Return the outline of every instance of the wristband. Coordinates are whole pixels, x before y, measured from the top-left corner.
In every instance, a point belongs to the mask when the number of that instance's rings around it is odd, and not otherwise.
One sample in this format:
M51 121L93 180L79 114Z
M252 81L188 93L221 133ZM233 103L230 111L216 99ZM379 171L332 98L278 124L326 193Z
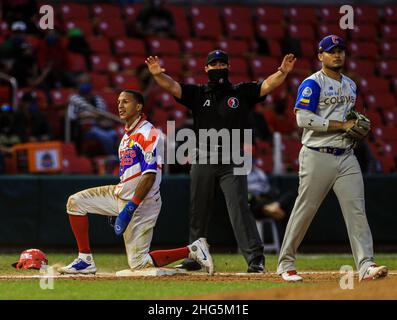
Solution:
M134 195L131 200L134 204L139 205L142 201L142 200Z

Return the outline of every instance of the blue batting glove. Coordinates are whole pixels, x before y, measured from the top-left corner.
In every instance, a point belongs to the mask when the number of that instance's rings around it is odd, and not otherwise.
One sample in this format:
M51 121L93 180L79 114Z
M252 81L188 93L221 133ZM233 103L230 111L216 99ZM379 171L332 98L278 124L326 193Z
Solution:
M128 226L132 218L133 214L139 205L131 201L129 201L124 208L120 213L116 219L114 226L114 230L116 235L119 236L124 233L125 230Z

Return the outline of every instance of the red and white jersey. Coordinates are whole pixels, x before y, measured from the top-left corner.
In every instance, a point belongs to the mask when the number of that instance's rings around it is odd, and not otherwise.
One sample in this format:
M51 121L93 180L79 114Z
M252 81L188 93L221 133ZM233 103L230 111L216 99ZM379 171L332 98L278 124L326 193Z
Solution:
M120 183L116 186L115 195L124 200L131 200L133 195L142 175L151 172L156 172L156 179L146 198L149 198L159 192L161 180L161 166L158 164L159 148L161 146L160 135L156 128L152 124L146 120L146 118L143 114L140 119L129 128L125 127L125 133L120 143L119 152L120 170L119 168Z

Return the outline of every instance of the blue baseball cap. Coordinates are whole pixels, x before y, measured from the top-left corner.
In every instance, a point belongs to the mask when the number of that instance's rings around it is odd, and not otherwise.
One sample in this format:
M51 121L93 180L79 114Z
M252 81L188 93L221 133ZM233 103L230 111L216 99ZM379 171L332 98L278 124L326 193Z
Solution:
M225 51L219 50L215 50L213 51L212 51L208 54L206 64L207 65L214 61L218 60L228 64L229 63L229 59L228 55Z
M329 35L325 37L319 42L318 52L319 50L320 54L322 52L329 52L332 48L337 47L339 47L343 49L344 51L346 48L346 46L344 41L343 38L340 37L336 35Z

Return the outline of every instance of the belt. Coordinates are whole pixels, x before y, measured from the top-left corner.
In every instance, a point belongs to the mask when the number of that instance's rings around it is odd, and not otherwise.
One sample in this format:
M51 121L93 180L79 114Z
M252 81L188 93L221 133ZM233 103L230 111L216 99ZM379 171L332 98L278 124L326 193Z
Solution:
M308 147L309 149L320 152L332 154L337 156L342 155L351 150L352 149L351 147L347 148L343 148L325 147Z

